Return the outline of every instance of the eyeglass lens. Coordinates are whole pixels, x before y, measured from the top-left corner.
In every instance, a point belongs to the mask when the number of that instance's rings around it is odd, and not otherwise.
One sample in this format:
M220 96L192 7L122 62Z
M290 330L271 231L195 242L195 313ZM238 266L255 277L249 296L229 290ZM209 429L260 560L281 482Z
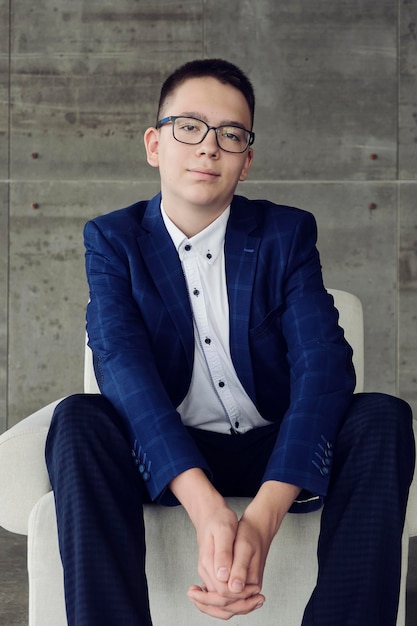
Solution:
M173 124L174 138L183 143L192 144L197 144L201 142L208 131L209 127L205 122L194 118L186 117L177 117ZM220 147L225 150L231 152L244 152L248 146L250 138L250 133L244 129L236 126L225 125L216 128L217 141Z

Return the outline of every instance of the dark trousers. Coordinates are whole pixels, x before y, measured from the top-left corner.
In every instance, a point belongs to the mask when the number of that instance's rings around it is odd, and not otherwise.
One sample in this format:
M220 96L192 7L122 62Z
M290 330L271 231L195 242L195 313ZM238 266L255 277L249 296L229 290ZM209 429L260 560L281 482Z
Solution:
M104 396L80 395L68 397L56 409L46 445L47 464L55 495L61 556L63 562L68 626L151 626L145 572L145 548L142 504L149 502L149 496L134 463L126 427ZM316 587L306 608L302 626L395 626L400 582L401 542L409 486L413 475L415 451L410 408L405 402L384 394L358 394L354 398L338 436L330 485L323 511L318 549L319 573ZM240 436L229 436L197 431L191 431L213 471L213 483L223 495L254 496L257 490L276 435L276 428L268 426Z

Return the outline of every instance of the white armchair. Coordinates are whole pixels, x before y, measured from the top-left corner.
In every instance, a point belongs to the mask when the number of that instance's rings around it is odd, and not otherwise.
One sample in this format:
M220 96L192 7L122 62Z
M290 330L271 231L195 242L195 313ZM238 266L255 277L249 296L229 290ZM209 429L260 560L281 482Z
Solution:
M59 556L54 501L44 459L44 446L54 408L59 401L55 401L23 420L0 437L0 525L12 532L28 535L29 609L29 626L66 626L62 568ZM185 596L188 586L195 581L197 557L192 527L182 507L167 508L148 504L145 508L148 553L160 553L164 557L148 559L147 570L150 592L151 611L155 626L172 626L172 614L176 615L176 623L197 626L213 624L213 620L197 612ZM263 609L243 618L235 618L235 625L250 626L278 623L287 626L300 626L304 608L313 589L317 573L316 551L320 517L319 512L303 515L288 515L271 548L266 569L263 590L267 599ZM330 290L340 314L340 323L354 351L354 360L357 377L357 392L363 389L364 356L362 308L359 299L345 292ZM401 595L397 626L405 626L405 590L409 537L417 534L417 486L414 481L411 492L403 543ZM98 391L92 367L91 352L86 348L84 390L89 393ZM229 501L239 515L248 503L245 498L234 498Z

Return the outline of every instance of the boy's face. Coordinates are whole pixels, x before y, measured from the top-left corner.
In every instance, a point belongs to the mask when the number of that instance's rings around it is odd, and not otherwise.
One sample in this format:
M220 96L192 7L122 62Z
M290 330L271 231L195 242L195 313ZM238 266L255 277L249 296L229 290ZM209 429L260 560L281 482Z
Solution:
M154 167L159 167L164 208L168 210L172 207L199 210L206 210L212 213L221 213L230 203L238 182L245 180L253 158L253 152L250 147L243 153L231 153L221 150L217 144L215 133L212 129L200 144L193 145L180 143L173 138L171 122L158 129L150 127L145 134L145 141L148 163ZM160 117L175 115L199 118L211 126L228 125L240 125L247 129L251 130L251 117L249 108L245 98L241 92L230 85L226 85L211 77L189 79L183 83L167 98Z

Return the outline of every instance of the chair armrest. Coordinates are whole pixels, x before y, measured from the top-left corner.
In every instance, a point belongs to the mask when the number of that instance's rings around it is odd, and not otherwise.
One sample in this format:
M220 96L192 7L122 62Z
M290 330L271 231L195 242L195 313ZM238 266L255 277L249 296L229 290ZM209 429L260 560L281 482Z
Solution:
M408 504L407 511L407 527L409 531L410 536L417 536L417 468L414 475L413 481L410 488ZM413 420L414 431L415 437L417 443L417 420Z
M53 412L60 399L39 410L21 421L0 436L0 525L9 531L21 534L28 534L28 521L31 510L39 499L51 489L45 461L45 443Z

